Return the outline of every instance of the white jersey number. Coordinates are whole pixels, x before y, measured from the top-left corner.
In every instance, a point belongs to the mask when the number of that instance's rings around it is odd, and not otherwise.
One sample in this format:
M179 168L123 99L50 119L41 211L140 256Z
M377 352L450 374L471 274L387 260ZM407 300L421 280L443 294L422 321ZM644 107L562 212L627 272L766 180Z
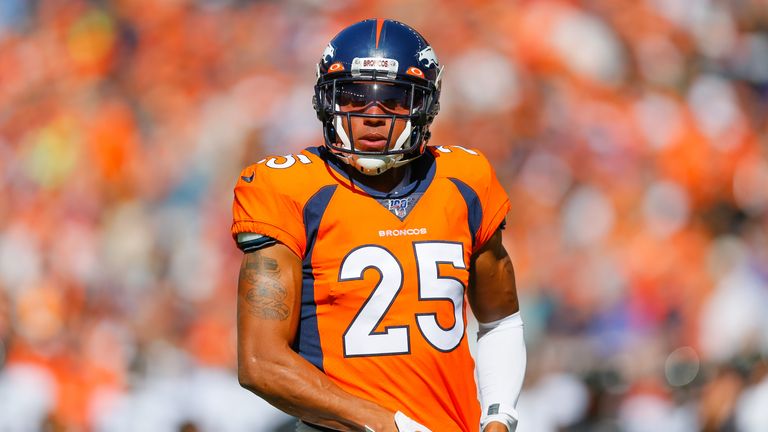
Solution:
M347 255L341 264L339 281L361 280L366 269L372 268L379 272L380 278L374 289L345 332L343 338L345 357L404 354L410 353L410 330L408 325L390 326L377 333L377 328L401 291L403 283L403 272L401 264L391 252L380 246L368 245L354 250ZM459 345L464 334L463 315L464 285L460 280L439 275L438 264L450 264L459 269L466 269L462 243L434 242L414 242L414 252L418 270L418 285L419 299L426 301L449 301L453 304L454 324L449 328L443 328L438 322L436 313L416 314L416 321L420 332L427 342L440 351L446 352L451 351Z
M284 169L289 168L295 164L296 164L297 160L301 163L306 165L312 163L310 158L303 154L293 155L289 154L284 156L280 157L265 158L256 163L258 164L265 163L267 167L275 169Z

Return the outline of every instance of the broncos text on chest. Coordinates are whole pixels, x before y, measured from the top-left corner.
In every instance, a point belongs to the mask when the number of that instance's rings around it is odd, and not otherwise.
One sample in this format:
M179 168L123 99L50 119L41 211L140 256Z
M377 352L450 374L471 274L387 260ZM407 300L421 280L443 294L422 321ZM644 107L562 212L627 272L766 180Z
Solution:
M424 235L428 233L427 228L411 228L407 229L378 230L379 237L392 237L409 236Z

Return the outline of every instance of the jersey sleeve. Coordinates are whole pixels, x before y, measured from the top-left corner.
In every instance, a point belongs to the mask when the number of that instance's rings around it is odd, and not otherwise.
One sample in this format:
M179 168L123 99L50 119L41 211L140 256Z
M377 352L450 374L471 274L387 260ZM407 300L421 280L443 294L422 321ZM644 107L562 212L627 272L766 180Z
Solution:
M269 170L262 165L256 164L243 170L234 189L233 220L231 232L236 242L237 234L246 232L260 234L271 237L284 244L298 256L303 257L306 244L305 233L301 208L301 204L279 187Z
M511 208L510 201L506 192L500 183L492 166L486 158L482 155L485 175L481 176L480 183L476 186L482 210L482 216L479 228L475 238L475 251L483 246L502 224Z

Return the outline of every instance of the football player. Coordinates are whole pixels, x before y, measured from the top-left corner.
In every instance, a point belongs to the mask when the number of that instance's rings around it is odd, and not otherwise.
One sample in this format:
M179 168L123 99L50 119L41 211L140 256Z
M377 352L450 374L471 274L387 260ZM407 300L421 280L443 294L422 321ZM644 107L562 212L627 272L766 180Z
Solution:
M512 264L501 242L501 232L510 203L488 160L479 151L457 146L428 147L429 127L439 110L442 68L432 47L416 30L395 20L369 19L347 27L331 40L317 66L314 107L322 124L324 143L293 155L267 157L242 171L235 189L233 235L244 254L239 277L238 304L238 352L240 384L299 420L297 431L431 431L514 431L518 420L516 404L523 380L526 356ZM479 322L477 365L471 357L466 337L466 298Z

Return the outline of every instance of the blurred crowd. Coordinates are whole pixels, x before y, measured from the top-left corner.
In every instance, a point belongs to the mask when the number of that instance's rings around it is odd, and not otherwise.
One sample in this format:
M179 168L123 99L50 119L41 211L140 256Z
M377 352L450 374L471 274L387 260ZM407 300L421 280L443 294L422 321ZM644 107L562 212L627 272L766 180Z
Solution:
M328 41L343 27L368 16L403 20L425 35L446 67L440 113L434 125L432 143L480 148L491 160L513 201L504 240L516 267L529 353L526 387L520 401L521 432L581 431L768 431L768 163L768 0L339 0L246 1L242 0L1 0L0 5L0 430L133 431L291 431L290 420L238 386L235 371L235 290L240 255L229 236L232 189L240 169L268 154L288 154L323 142L311 104L314 67Z

